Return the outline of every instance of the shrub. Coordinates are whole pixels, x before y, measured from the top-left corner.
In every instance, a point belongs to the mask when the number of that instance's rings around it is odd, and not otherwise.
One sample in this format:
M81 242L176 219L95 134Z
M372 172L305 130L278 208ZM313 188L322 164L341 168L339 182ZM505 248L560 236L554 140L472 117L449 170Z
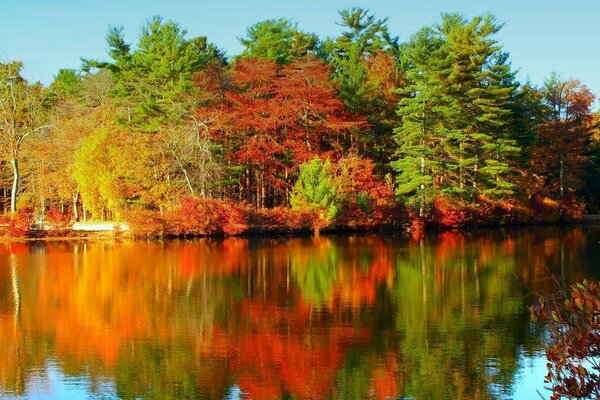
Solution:
M457 228L466 225L471 219L468 212L466 211L466 207L461 203L452 201L451 199L445 196L439 196L434 199L433 206L433 220L432 222L441 227L448 228Z
M70 216L68 213L62 212L59 208L55 207L50 207L46 212L45 217L45 221L53 228L63 229L66 228L70 221Z
M278 207L270 209L248 209L248 223L253 232L272 233L294 232L307 231L313 229L314 223L318 216L316 213L306 210L296 210L283 207Z
M30 236L32 234L31 227L33 220L33 210L29 208L23 208L16 213L10 217L8 224L8 232L9 236L13 237L17 237L21 238Z
M199 236L212 235L235 235L243 233L248 229L245 210L240 206L228 201L207 198L185 197L180 200L179 207L165 216L168 233L174 235L195 235Z
M585 210L585 204L577 200L576 196L568 196L560 201L561 215L561 220L566 221L576 221L581 220Z
M125 214L125 220L127 221L134 236L139 237L159 237L165 235L166 231L166 224L164 219L158 211L141 209L130 209Z

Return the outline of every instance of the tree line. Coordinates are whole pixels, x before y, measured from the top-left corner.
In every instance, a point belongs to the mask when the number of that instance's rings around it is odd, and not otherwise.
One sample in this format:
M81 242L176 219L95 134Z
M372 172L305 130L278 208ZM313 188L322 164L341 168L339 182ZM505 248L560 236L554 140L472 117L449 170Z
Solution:
M142 28L135 46L125 41L122 27L110 27L106 36L109 60L82 59L81 70L61 69L48 87L24 80L20 61L0 64L0 145L2 149L0 201L5 213L22 210L63 220L102 219L148 220L152 218L180 219L192 209L206 219L220 209L222 214L277 211L284 214L283 226L296 217L286 210L309 214L312 227L373 225L411 221L417 229L426 222L448 225L556 220L580 215L585 204L591 212L598 209L600 158L597 114L593 112L595 97L582 82L552 74L541 86L519 82L508 56L494 36L503 27L492 14L469 18L456 14L442 14L439 23L423 28L402 42L391 33L386 19L379 19L363 8L340 10L341 35L324 39L303 30L287 19L268 20L251 25L240 40L244 51L231 58L205 37L190 37L177 23L153 16Z

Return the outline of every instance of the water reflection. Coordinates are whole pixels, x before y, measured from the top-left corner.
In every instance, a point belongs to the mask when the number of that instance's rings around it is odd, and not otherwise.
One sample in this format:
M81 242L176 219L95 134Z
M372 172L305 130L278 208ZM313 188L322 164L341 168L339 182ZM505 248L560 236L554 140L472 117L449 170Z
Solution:
M20 244L0 246L0 361L0 396L14 396L62 398L101 395L114 398L295 399L343 398L487 399L520 396L533 399L542 384L545 364L539 362L543 333L530 323L525 307L533 298L532 294L553 291L555 283L547 278L550 270L566 283L585 277L596 277L591 263L600 255L599 230L539 228L471 233L446 232L414 240L401 236L350 236L307 238L201 240L157 243L123 242Z

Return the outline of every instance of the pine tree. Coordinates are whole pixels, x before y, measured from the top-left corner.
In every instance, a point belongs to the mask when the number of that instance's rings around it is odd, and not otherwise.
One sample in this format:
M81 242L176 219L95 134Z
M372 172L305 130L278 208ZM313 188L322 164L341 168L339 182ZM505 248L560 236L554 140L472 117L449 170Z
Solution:
M301 210L310 210L317 213L320 216L314 225L316 235L321 227L328 225L332 219L336 217L340 210L341 204L337 194L338 188L330 171L331 167L331 163L329 159L324 161L317 157L310 161L302 164L298 178L294 186L290 201L292 209Z
M444 14L440 26L420 30L402 50L401 66L406 72L408 86L399 91L406 97L399 103L398 113L403 123L394 130L397 144L397 159L391 164L397 173L397 193L414 205L418 204L421 216L432 198L441 194L473 200L479 195L498 196L513 193L510 179L512 158L519 150L508 129L511 113L510 102L516 86L506 56L491 36L501 29L492 16L478 17L470 21L457 14Z

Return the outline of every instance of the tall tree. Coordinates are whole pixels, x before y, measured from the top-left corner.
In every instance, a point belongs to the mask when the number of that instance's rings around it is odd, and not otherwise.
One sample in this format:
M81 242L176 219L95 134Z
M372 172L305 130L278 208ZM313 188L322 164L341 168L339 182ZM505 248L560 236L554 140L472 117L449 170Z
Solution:
M122 27L110 27L106 38L112 62L104 62L93 60L84 60L84 67L89 68L94 67L111 71L115 84L113 95L120 100L124 109L122 119L145 130L156 131L162 122L176 120L187 116L192 108L189 103L194 86L192 82L193 75L202 70L210 63L225 64L226 60L224 54L215 46L207 42L206 37L186 38L187 32L173 21L163 22L161 17L155 16L142 27L139 40L135 49L125 42Z
M400 96L391 89L403 86L404 78L396 63L399 49L398 38L390 35L386 19L377 20L368 10L361 8L352 8L339 11L341 19L340 25L344 30L341 35L324 41L321 53L326 61L332 65L334 71L333 78L337 85L342 99L350 112L366 117L372 128L360 138L361 150L374 159L382 172L387 170L386 165L391 154L388 150L391 143L391 130L398 121L395 111Z
M30 84L21 76L22 63L17 61L6 64L0 64L0 147L11 166L13 178L11 194L11 213L16 211L20 180L21 180L19 165L22 146L29 138L47 128L46 121L46 100L43 88L40 83Z
M317 155L326 153L335 154L342 150L344 142L349 142L349 133L353 130L361 130L365 125L364 120L349 115L338 97L326 65L315 59L294 62L282 68L272 61L239 59L231 76L231 87L222 93L222 100L199 109L198 118L206 121L215 141L223 146L229 162L240 167L236 192L239 199L243 198L259 207L288 204L291 184L300 164Z
M419 204L420 215L424 213L426 204L434 196L445 193L471 199L479 195L498 197L512 193L512 159L519 150L510 132L508 123L511 114L510 101L516 87L505 55L492 37L501 28L492 16L485 16L467 20L460 15L444 14L440 25L432 29L427 28L417 33L403 50L402 64L406 71L408 86L401 91L406 97L401 101L398 111L403 123L395 130L398 147L397 160L391 164L397 172L398 194Z
M244 48L240 57L263 60L271 60L281 65L285 65L297 60L302 59L311 54L313 55L317 53L319 42L317 35L298 30L297 25L284 18L263 21L250 26L246 31L246 36L239 39Z
M151 137L133 134L148 158L140 164L149 163L156 188L165 188L162 195L146 196L155 199L159 203L142 203L146 206L162 208L169 197L183 188L190 194L207 194L209 184L218 174L212 161L212 148L204 129L195 118L194 111L203 100L203 95L197 92L194 80L197 74L208 69L225 67L226 59L222 51L202 37L188 39L186 31L173 21L164 21L159 17L154 17L143 26L137 46L133 48L125 42L122 28L112 27L106 35L112 62L84 60L87 68L97 68L110 71L115 84L111 93L120 109L119 121L133 131L151 133ZM139 170L133 165L131 170Z
M588 157L591 146L592 135L596 126L591 109L595 99L594 95L581 82L574 80L562 80L555 75L546 81L542 90L543 100L548 112L547 119L539 127L533 156L534 170L540 181L542 192L547 195L562 197L568 194L574 194L582 185L583 173L588 163Z

